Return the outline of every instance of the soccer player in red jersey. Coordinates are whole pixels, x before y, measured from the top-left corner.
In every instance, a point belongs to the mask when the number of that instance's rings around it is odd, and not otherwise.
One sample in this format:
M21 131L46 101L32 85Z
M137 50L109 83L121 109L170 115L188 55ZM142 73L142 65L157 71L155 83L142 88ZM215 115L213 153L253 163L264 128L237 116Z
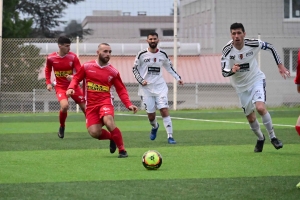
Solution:
M72 52L70 52L70 48L71 42L69 38L62 36L58 38L58 44L59 50L58 52L54 52L48 55L46 61L45 74L47 89L50 92L53 88L50 78L52 70L54 71L56 82L55 89L57 98L60 104L59 119L60 125L58 133L58 138L64 138L65 123L67 116L67 111L69 107L68 96L67 98L66 92L75 71L78 71L81 66L80 62L77 56ZM81 90L78 86L76 89L76 94L70 96L80 107L85 114L85 100Z
M129 157L125 149L121 131L116 126L114 119L114 108L112 100L111 87L114 86L116 92L125 106L127 108L135 113L138 111L137 107L131 103L127 90L120 76L120 74L109 62L112 51L110 45L106 43L101 43L98 47L97 53L99 57L95 60L84 63L78 72L74 76L70 84L66 93L68 95L72 95L76 94L76 88L78 87L78 83L84 80L83 86L86 102L86 126L90 135L96 139L103 140L110 139L110 152L114 153L117 145L119 151L119 158ZM104 124L108 130L102 129Z
M300 50L299 48L298 55L297 68L297 72L296 76L294 80L295 84L297 84L297 90L299 94L300 92ZM300 115L297 120L295 128L297 132L299 135L300 137Z

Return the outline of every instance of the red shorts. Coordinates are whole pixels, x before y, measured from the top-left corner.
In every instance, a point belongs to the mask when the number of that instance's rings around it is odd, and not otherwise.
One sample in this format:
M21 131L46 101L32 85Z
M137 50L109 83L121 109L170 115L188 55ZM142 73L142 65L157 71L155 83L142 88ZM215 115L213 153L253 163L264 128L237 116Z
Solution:
M78 104L83 103L85 102L85 98L84 98L82 90L78 87L75 90L74 88L75 94L73 95L71 95L71 97L75 102L76 103ZM66 94L66 90L61 88L55 88L56 94L56 98L57 96L58 101L60 101L64 99L68 99L67 95Z
M87 128L92 125L97 124L102 124L103 126L103 122L102 120L104 116L109 115L113 116L114 118L114 106L112 105L101 105L103 106L99 106L91 107L91 108L87 106L86 109L86 126Z

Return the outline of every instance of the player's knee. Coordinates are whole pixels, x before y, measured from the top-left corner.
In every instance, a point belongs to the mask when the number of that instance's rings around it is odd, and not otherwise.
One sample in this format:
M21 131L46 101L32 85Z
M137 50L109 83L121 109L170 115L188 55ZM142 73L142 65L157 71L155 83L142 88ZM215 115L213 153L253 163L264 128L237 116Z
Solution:
M264 115L266 112L266 108L263 106L259 106L257 107L257 111L260 115Z
M69 108L69 105L66 103L62 104L61 105L61 109L63 112L67 112Z
M101 130L95 131L97 130L89 130L89 133L91 137L96 138L98 139L102 133L102 131Z

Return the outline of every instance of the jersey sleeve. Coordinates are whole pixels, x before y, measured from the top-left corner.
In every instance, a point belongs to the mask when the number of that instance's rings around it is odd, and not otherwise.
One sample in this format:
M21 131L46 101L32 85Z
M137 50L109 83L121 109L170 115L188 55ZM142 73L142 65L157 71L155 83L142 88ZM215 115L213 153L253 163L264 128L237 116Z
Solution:
M140 74L139 69L138 69L140 66L140 61L138 55L137 55L135 59L134 64L132 71L134 76L138 82L139 84L143 84L142 83L144 80Z
M45 77L47 86L49 84L51 84L51 76L52 68L52 64L51 60L47 57L46 61L45 72Z
M280 58L280 57L272 44L259 40L257 41L259 41L259 45L262 50L265 50L271 52L276 63L278 66L278 64L282 64L282 62Z
M300 50L299 48L298 55L298 59L296 71L296 76L294 80L295 84L300 85Z
M75 75L74 75L71 82L68 87L68 89L72 89L76 88L79 84L85 77L85 68L83 64L82 68L81 66Z
M169 73L178 81L179 80L181 80L181 78L174 69L172 63L168 57L166 55L166 58L164 62L164 66L163 64L164 67L168 72Z
M126 107L127 108L131 105L132 105L131 101L130 101L128 93L126 88L121 78L119 72L116 77L115 76L113 84L114 86L116 91L122 102Z
M223 77L229 77L233 75L234 74L236 73L232 72L232 69L230 65L230 53L232 46L230 45L226 45L223 49L222 51L221 64L222 73Z

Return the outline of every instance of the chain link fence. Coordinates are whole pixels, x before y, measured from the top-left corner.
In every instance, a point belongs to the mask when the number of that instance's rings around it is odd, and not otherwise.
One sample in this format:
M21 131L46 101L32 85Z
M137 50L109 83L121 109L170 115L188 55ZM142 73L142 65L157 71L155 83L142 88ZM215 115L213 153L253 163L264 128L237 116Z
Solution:
M56 44L56 39L51 40L47 39L3 39L1 67L0 113L41 112L55 112L59 110L59 104L56 99L55 92L50 92L46 90L44 75L44 67L47 54L58 50L56 45L43 49L39 46L42 44ZM184 86L177 86L177 92L174 97L174 89L172 83L168 83L169 89L169 100L170 108L173 109L173 102L177 100L177 109L192 109L215 108L226 108L239 107L239 102L236 94L230 83L203 83L189 82L187 77L183 77L186 83ZM279 77L277 82L272 79L269 83L267 78L267 84L270 89L268 95L271 100L268 106L292 106L299 105L299 98L294 84L291 77L288 82L284 82ZM143 107L141 100L137 95L138 84L131 82L125 82L128 92L133 103L142 109ZM295 74L297 59L297 49L285 49L283 58L285 65L292 65ZM116 93L114 103L117 111L127 110L122 104ZM86 61L85 56L78 50L76 40L72 46L72 50L78 53L82 63ZM70 111L77 111L76 106L72 100L70 100ZM212 67L220 69L220 64L210 63L206 63ZM91 54L96 57L95 48ZM270 65L274 68L274 62L272 59ZM276 75L279 76L276 70L273 70Z

